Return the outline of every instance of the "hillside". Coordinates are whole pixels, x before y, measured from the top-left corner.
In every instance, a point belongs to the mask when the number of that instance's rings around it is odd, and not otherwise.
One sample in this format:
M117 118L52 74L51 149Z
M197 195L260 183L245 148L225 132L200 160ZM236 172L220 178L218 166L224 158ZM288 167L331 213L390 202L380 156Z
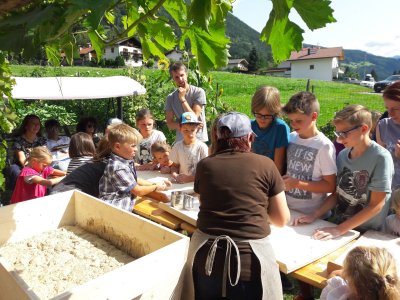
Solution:
M272 59L270 46L265 44L259 40L261 34L230 13L227 18L227 35L231 38L230 53L232 58L247 58L253 46L256 48L258 56L262 59L261 67L268 66L267 62L272 63ZM378 76L377 80L381 80L393 74L394 71L400 71L400 57L389 58L378 56L359 50L350 50L344 49L345 59L341 64L347 64L355 68L359 74L361 79L364 74L370 73L373 68Z
M231 58L243 58L248 59L249 54L252 48L255 47L257 52L257 54L260 59L260 67L266 67L268 63L272 63L272 57L271 50L270 46L265 44L260 41L260 33L250 27L232 14L228 14L227 19L227 25L226 34L230 37L231 41L230 47L229 51L231 55Z
M400 70L400 60L395 58L390 58L378 56L359 50L344 50L345 54L345 59L341 64L349 64L357 68L360 78L362 78L363 74L370 73L373 68L378 76L377 80L382 80L389 76L393 74L394 71L399 72ZM365 73L364 70L364 65L365 67Z

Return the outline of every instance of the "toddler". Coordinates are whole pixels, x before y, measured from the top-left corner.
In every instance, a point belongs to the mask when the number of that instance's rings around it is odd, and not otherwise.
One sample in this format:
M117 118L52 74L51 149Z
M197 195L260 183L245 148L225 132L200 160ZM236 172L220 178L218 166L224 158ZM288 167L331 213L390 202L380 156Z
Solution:
M151 152L154 158L153 165L153 170L160 170L160 172L164 174L168 174L171 173L171 167L173 163L169 158L169 156L171 152L171 147L165 142L155 142L151 147Z
M320 297L321 300L345 300L349 299L382 300L395 300L400 299L400 288L395 259L385 248L359 246L351 250L348 254L344 262L344 266L340 276L331 277L327 282L327 286L323 290Z
M36 198L42 197L46 195L46 187L50 187L61 181L62 177L65 173L50 166L52 162L52 156L46 146L40 146L32 149L24 167L17 179L16 185L10 202L12 204ZM55 178L47 179L50 175Z

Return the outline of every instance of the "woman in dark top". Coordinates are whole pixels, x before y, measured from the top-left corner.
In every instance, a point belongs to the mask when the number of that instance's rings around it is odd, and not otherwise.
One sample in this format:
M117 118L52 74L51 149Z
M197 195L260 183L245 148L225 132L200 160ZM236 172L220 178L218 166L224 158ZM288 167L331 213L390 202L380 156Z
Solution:
M13 140L12 151L13 149L13 162L10 167L7 185L7 189L13 191L14 189L16 180L21 171L24 166L25 162L33 148L39 146L45 146L47 142L47 139L41 136L41 125L39 117L36 115L31 114L25 116L15 138Z
M266 157L251 153L251 144L254 139L249 118L241 113L233 112L221 116L217 123L217 139L216 152L198 163L194 183L194 191L200 194L200 209L197 222L197 229L191 240L187 265L187 274L184 294L186 299L218 299L226 297L230 299L282 299L282 288L277 264L268 237L270 233L269 222L280 227L285 225L290 217L286 201L282 179L273 161Z

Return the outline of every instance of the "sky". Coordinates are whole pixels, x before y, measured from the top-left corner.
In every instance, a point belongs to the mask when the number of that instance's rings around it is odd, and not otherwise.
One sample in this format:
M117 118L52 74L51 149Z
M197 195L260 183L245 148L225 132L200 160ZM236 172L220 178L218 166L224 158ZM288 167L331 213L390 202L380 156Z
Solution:
M289 15L290 20L299 25L306 32L303 33L304 43L328 47L342 47L346 49L362 50L377 56L392 57L400 54L400 0L331 0L331 6L334 10L333 15L337 22L329 24L324 28L319 29L312 31L308 29L297 13L293 12ZM233 7L233 14L248 25L258 31L261 32L267 21L272 7L272 2L268 0L236 0Z

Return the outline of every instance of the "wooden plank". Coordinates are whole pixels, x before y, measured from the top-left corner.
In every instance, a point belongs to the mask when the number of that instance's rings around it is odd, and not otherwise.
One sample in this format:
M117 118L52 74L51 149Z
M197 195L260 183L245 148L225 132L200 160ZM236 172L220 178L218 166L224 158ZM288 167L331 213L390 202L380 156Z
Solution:
M103 201L97 199L86 194L76 191L75 194L76 218L77 224L86 230L97 234L120 248L135 257L141 257L163 247L180 239L185 236L162 226L149 221L141 217L115 207Z
M315 229L330 226L336 226L335 224L322 220L317 220L311 224L305 224L298 226L287 226L280 228L271 225L271 233L269 237L277 260L280 265L280 270L285 273L289 273L319 259L324 256L335 251L359 236L359 232L355 231L351 231L337 238L326 241L316 240L312 238ZM301 214L295 211L291 211L291 216L292 220ZM296 252L292 250L296 248Z
M153 221L175 230L179 228L182 221L178 218L170 214L163 210L158 207L158 203L153 200L142 197L144 198L137 199L134 207L133 211L138 214Z
M320 289L324 288L329 277L329 275L334 269L329 270L329 261L339 256L356 241L353 240L347 244L338 249L331 253L313 262L289 274L292 277L309 284Z
M30 237L52 229L55 229L63 225L74 224L75 221L74 216L75 214L74 201L70 201L73 196L73 191L69 191L67 192L53 195L6 206L0 208L0 245L1 245L7 242L15 242L26 239Z
M0 300L12 300L39 299L33 291L29 287L19 276L15 270L9 266L8 262L0 257Z
M193 234L196 229L196 227L191 225L191 224L184 222L183 221L180 225L180 227L183 231L184 230L190 234Z
M186 261L189 242L188 237L169 245L155 252L138 259L131 263L124 266L68 291L52 299L54 300L67 299L69 300L82 299L112 299L125 300L137 298L138 299L180 299L181 291L181 283L179 280Z
M197 197L195 197L194 205L193 209L188 210L174 207L171 207L170 203L164 203L160 202L158 206L162 209L175 216L187 223L193 226L196 226L198 216L199 208L200 203Z
M400 259L397 257L400 252L400 237L395 236L381 232L376 231L372 230L369 230L362 235L356 242L351 245L353 246L349 248L339 256L333 259L329 263L329 268L339 267L343 267L344 260L348 253L354 248L358 246L369 246L367 247L373 246L387 249L396 259L397 265L397 269L400 270Z

